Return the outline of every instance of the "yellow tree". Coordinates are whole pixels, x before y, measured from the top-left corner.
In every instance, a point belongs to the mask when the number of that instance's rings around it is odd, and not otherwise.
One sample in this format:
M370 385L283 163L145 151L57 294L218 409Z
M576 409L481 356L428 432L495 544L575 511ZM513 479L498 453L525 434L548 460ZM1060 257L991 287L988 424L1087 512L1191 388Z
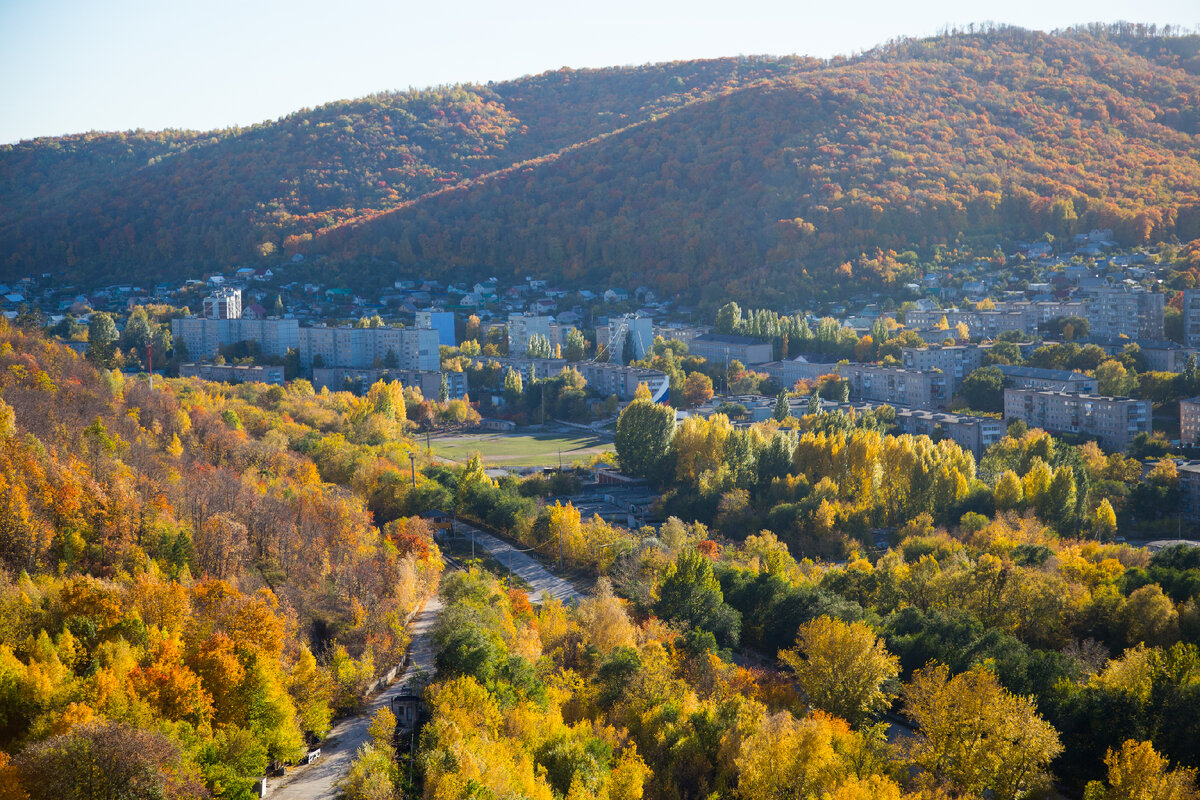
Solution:
M1098 781L1090 782L1085 792L1085 800L1195 800L1200 797L1196 784L1196 770L1191 768L1179 768L1171 771L1169 761L1157 753L1149 741L1125 740L1119 750L1108 749L1105 759L1108 770L1106 787Z
M899 675L899 663L869 627L860 622L844 623L825 615L800 626L794 648L779 652L779 658L792 669L811 706L835 715L857 725L870 716L888 708L896 694L887 687Z
M997 800L1017 800L1047 784L1046 765L1063 750L1056 730L1039 716L1032 700L1011 694L1000 686L996 676L980 665L951 679L947 666L937 664L917 672L903 691L906 712L919 728L908 746L910 762L921 769L924 781L962 793L989 794Z

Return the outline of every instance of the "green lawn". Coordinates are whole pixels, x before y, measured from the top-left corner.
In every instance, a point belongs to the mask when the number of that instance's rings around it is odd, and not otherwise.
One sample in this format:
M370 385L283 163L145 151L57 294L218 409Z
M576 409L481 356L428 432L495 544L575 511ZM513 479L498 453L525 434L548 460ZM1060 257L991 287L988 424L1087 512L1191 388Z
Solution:
M486 464L493 466L556 466L559 462L559 453L564 466L578 460L583 460L597 453L611 452L613 448L609 440L580 431L572 432L506 433L484 433L443 437L432 440L432 450L436 456L462 463L476 453L482 456Z

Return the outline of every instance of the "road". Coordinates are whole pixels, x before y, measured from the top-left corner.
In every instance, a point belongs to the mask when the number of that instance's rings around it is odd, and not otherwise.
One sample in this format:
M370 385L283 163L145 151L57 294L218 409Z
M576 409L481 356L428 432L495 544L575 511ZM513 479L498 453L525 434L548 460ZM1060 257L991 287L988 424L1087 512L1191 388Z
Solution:
M473 532L476 545L490 552L493 558L504 567L509 569L532 587L531 602L538 602L545 597L551 597L566 603L582 601L587 595L567 580L552 575L531 555L498 538L469 524L460 521L456 523L458 530L469 537Z
M442 606L440 600L435 596L429 598L410 624L410 630L413 637L410 646L411 661L408 669L389 687L369 701L363 712L337 723L321 747L321 757L315 764L298 768L284 779L270 779L269 797L275 800L321 800L338 797L336 782L347 773L357 750L368 738L368 730L371 718L378 709L389 706L391 698L399 693L416 671L420 668L429 678L433 675L435 654L432 633Z
M278 783L271 779L269 797L273 800L327 800L338 796L336 782L346 774L359 747L367 741L370 719L377 709L389 706L390 698L398 694L418 667L430 678L434 672L434 645L432 633L442 606L438 597L431 597L412 622L411 662L407 671L386 690L372 699L362 713L338 722L322 745L322 755L315 764L298 768ZM476 546L489 551L500 564L508 567L532 587L531 601L539 602L548 596L566 603L581 601L587 596L568 581L553 575L531 556L496 537L460 521L457 529L469 536L474 533Z

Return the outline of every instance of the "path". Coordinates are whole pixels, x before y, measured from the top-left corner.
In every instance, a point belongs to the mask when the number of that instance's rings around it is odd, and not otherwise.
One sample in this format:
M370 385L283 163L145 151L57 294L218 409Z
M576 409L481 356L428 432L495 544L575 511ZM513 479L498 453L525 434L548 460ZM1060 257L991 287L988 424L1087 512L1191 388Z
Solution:
M476 545L490 552L500 565L510 570L533 588L532 594L535 601L541 597L552 597L566 603L582 601L587 595L570 582L551 574L534 558L528 553L499 538L459 520L457 527L469 537L473 530Z
M418 668L424 671L428 679L433 675L435 654L432 633L442 606L437 596L431 596L409 626L412 636L409 667L393 684L369 701L362 713L338 722L321 746L321 758L314 764L297 768L287 778L269 779L270 789L268 796L274 800L322 800L338 797L336 782L347 773L358 749L368 738L368 730L371 718L378 709L389 706L391 698L402 690Z

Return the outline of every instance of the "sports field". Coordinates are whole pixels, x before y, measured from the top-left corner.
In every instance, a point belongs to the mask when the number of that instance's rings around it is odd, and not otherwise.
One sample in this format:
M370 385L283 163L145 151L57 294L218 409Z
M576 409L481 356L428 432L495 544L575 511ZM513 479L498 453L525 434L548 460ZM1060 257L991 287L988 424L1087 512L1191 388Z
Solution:
M557 466L561 455L561 463L566 466L577 460L582 461L595 454L613 451L612 442L604 438L581 431L559 432L546 432L530 433L483 433L458 435L436 438L431 441L432 450L436 456L462 463L478 452L489 466Z

